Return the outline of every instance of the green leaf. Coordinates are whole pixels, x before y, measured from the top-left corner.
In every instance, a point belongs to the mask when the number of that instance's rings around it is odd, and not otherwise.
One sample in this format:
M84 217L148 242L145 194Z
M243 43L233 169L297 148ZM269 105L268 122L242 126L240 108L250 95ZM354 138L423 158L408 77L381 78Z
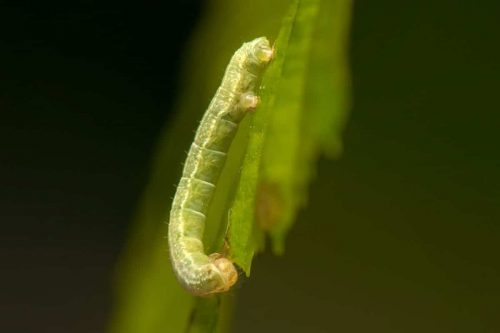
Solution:
M219 83L230 56L242 43L258 36L266 36L275 42L276 55L262 79L261 106L244 120L232 145L207 216L204 240L206 253L225 252L249 276L253 255L263 248L266 232L270 234L275 253L283 253L285 237L295 218L298 209L306 203L308 183L314 174L314 162L323 151L333 158L340 153L341 134L348 105L348 75L345 52L351 1L341 0L248 1L214 0L192 41L186 60L181 92L176 108L178 117L160 139L149 181L130 232L130 238L118 268L115 309L110 328L110 332L123 333L178 332L225 332L229 326L234 293L210 298L195 298L183 290L175 279L168 256L166 235L169 209L185 156L199 121Z
M348 76L346 54L346 35L351 4L347 1L329 1L305 0L300 2L297 17L289 42L287 55L269 126L267 131L263 156L261 176L258 198L262 198L256 206L262 210L259 219L260 225L270 231L273 242L273 251L278 254L284 253L285 234L295 220L298 209L307 202L307 187L312 176L315 162L321 152L326 151L332 156L337 156L340 152L341 143L340 138L348 105Z
M294 1L286 17L274 46L275 50L275 58L265 74L261 84L262 88L261 96L262 103L251 120L251 127L246 155L242 165L241 176L234 202L230 210L230 231L228 237L229 241L231 258L249 275L251 263L254 254L261 244L263 236L261 230L257 227L255 215L256 211L258 186L260 179L262 154L270 122L274 113L276 95L282 81L282 72L286 57L291 32L296 20L298 1Z

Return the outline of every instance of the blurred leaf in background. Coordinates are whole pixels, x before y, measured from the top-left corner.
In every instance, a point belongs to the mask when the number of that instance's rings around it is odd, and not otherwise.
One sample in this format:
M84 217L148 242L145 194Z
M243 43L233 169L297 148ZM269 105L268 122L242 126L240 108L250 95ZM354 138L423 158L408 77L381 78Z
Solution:
M139 207L119 269L116 285L116 306L110 332L206 332L227 330L232 306L233 293L219 297L200 299L189 295L179 286L171 270L167 251L166 228L170 203L180 174L184 157L198 122L221 78L226 64L232 53L244 42L259 36L267 36L271 41L275 40L276 56L263 78L261 95L262 103L258 110L243 121L230 151L208 215L204 239L207 252L221 250L225 239L229 245L230 257L249 276L253 254L263 248L266 231L270 233L274 252L283 253L286 233L293 222L298 208L307 202L307 185L314 174L314 162L322 152L334 157L341 152L341 134L349 102L349 84L346 55L346 45L351 5L350 1L305 0L268 2L261 0L252 2L221 0L211 2L186 55L186 65L181 86L182 91L177 106L177 121L167 129L159 143L148 186Z

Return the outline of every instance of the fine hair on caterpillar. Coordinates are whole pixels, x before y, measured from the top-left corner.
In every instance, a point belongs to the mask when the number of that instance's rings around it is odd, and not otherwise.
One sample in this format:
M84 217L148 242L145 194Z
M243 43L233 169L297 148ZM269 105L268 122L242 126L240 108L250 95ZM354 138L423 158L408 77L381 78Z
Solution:
M258 84L263 71L272 58L274 51L265 37L260 37L242 45L233 55L227 67L221 84L209 105L197 129L194 140L189 150L180 180L174 197L170 214L168 236L170 257L176 277L182 286L193 295L206 296L227 291L238 281L238 272L232 261L220 253L205 254L202 240L205 226L206 215L216 187L217 182L224 165L227 153L241 121L248 112L254 110L258 105L260 100L257 94Z

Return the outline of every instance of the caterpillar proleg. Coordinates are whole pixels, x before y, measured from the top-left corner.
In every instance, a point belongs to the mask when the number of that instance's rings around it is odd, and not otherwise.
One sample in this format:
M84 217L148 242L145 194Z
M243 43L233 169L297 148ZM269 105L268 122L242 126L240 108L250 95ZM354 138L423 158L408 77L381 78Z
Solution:
M255 91L262 71L273 55L273 50L265 37L260 37L242 45L233 55L225 72L222 82L203 117L187 156L181 179L177 188L171 209L168 235L170 255L174 271L178 280L184 288L194 295L203 296L226 291L238 280L238 274L231 260L218 253L205 254L202 239L204 231L206 214L215 189L216 184L224 164L226 155L240 122L248 111L256 108L260 100Z

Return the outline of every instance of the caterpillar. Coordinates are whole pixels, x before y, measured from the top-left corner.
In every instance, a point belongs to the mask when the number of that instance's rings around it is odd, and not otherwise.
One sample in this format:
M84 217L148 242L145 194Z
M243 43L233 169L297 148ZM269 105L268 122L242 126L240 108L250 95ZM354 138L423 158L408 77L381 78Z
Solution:
M255 91L262 72L273 56L274 51L265 37L260 37L242 45L233 55L227 67L221 84L202 118L187 156L182 175L173 200L170 216L168 231L169 250L174 273L182 286L193 295L204 296L227 291L234 285L238 278L237 270L231 260L218 253L205 254L202 239L204 231L206 215L210 203L219 177L225 162L226 155L234 137L240 122L246 114L257 107L260 101Z

